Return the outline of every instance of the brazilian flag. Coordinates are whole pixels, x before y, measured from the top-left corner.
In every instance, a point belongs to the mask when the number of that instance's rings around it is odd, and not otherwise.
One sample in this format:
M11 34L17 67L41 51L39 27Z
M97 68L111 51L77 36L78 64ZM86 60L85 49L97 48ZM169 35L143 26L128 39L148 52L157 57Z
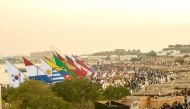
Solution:
M65 64L54 54L53 55L54 59L57 66L61 67L62 69L74 78L78 78L77 77Z

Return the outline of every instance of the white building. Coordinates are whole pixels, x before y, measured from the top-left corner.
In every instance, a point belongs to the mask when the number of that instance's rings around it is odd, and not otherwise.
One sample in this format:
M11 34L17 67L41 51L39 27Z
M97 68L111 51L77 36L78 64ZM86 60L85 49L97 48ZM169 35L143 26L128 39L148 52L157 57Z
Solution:
M88 55L84 55L79 57L82 59L89 60L97 60L95 61L102 60L108 58L108 56L94 56Z
M117 55L111 55L110 58L111 61L119 60L121 58Z
M106 59L108 57L106 56L89 56L88 59L93 60L99 60Z
M173 56L181 54L180 53L180 51L178 50L165 50L167 51L162 51L157 53L158 56Z
M121 55L120 57L120 61L129 60L131 60L133 58L137 58L139 56L135 55Z

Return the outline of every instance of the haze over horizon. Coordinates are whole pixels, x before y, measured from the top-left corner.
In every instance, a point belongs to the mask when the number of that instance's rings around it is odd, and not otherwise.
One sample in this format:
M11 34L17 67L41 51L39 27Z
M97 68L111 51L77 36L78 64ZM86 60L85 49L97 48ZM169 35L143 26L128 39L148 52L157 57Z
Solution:
M71 54L77 54L77 55L97 52L102 51L108 51L116 49L139 49L143 51L147 51L154 50L159 51L171 44L190 44L190 0L115 0L0 0L0 36L1 40L0 55L6 56L7 55L26 55L32 52L44 51L49 50L52 46L62 53Z

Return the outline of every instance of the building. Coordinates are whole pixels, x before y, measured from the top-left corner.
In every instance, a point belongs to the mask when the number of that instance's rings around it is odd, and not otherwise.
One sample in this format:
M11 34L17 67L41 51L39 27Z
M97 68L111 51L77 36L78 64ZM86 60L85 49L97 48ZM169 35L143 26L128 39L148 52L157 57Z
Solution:
M82 59L87 60L95 60L96 61L106 59L109 57L105 56L94 56L88 55L84 55L79 57Z
M83 55L79 57L89 63L98 63L100 65L104 64L117 63L120 61L129 61L133 58L137 58L139 56L135 55L117 55L103 56L105 55L99 56L85 55Z
M79 56L79 57L90 65L101 65L109 63L107 61L109 57L107 56L99 56L85 55L81 55L83 56Z
M172 96L168 97L164 97L152 98L150 100L150 107L153 109L160 109L161 106L165 103L166 103L171 106L172 106L174 102L182 103L184 99L182 96Z
M4 64L5 63L5 59L8 60L12 63L17 63L15 64L23 63L23 57L28 57L26 56L21 55L17 56L12 56L4 57L0 62L2 62Z
M41 52L36 52L30 53L30 57L38 59L46 57L50 59L52 59L52 51L43 51Z
M164 103L168 103L167 104L172 106L174 102L183 103L184 98L181 96L166 96L162 97L156 96L157 97L143 96L128 96L124 98L116 101L116 102L127 105L131 108L129 109L160 109L160 107L162 107Z
M117 102L127 105L131 106L130 107L130 109L144 109L148 107L149 107L149 99L151 99L147 96L126 96L126 97L120 100L117 100Z
M111 61L119 61L120 57L119 55L111 55L110 58Z
M84 55L79 57L82 59L88 61L97 61L95 62L105 60L109 57L107 56L94 56L88 55Z
M162 51L157 53L158 56L172 56L179 55L180 54L180 50L165 50L167 51Z
M128 61L132 59L133 58L137 58L139 56L135 55L120 55L119 58L120 56L120 61L126 61L127 60Z
M131 109L130 106L120 103L119 103L115 101L97 101L95 104L95 109Z

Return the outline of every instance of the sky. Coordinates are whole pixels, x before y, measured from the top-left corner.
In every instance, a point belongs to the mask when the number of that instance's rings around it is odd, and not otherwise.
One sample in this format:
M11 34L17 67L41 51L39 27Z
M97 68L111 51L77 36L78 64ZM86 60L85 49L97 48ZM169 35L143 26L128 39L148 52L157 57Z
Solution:
M92 53L100 51L107 51L117 49L141 49L141 51L147 51L154 50L159 51L170 44L190 44L190 0L0 0L0 56L23 55L33 52L50 50L55 49L62 53L69 54L78 54L76 55Z

